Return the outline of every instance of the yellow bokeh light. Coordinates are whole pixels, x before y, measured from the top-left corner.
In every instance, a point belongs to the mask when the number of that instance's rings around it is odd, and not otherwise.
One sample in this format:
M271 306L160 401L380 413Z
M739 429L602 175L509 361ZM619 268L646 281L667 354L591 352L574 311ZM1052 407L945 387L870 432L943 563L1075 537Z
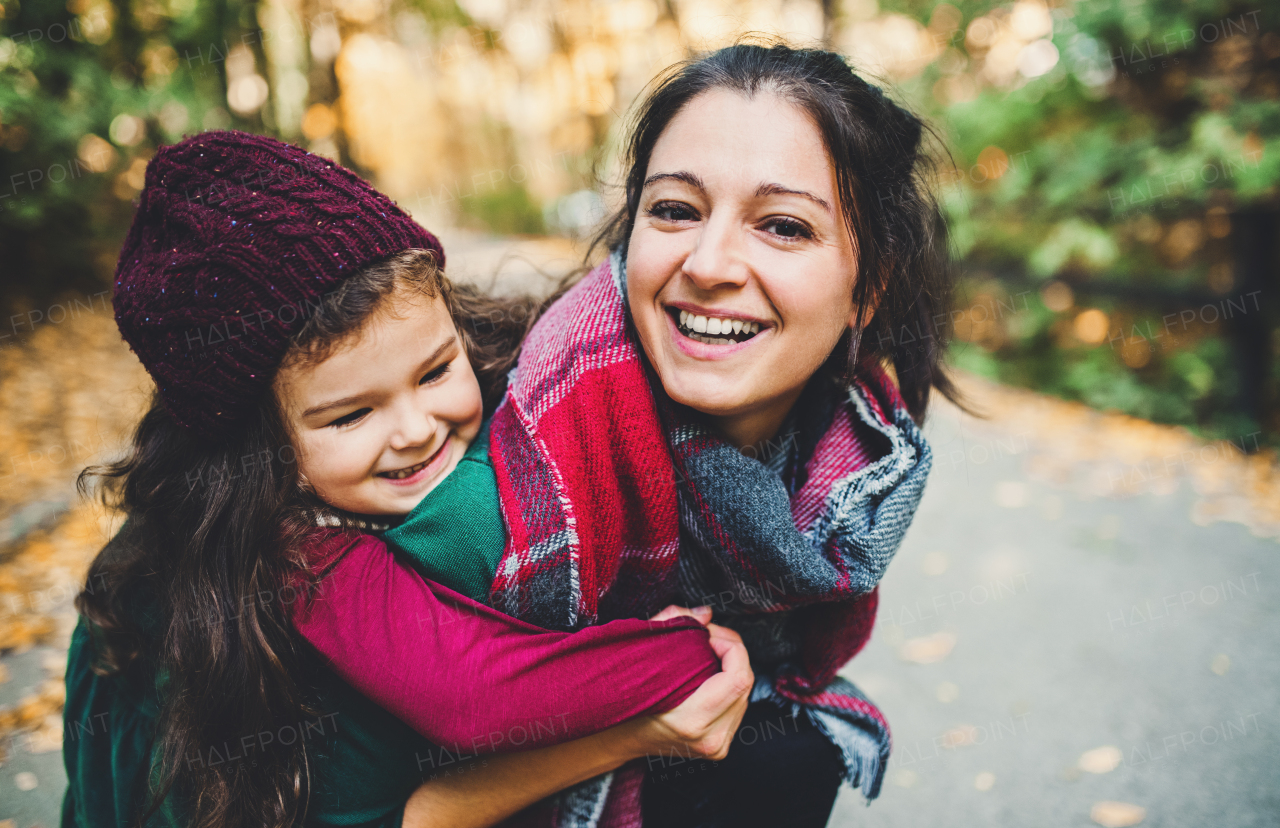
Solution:
M1109 320L1106 313L1096 308L1092 308L1084 311L1075 317L1073 328L1076 337L1082 342L1093 345L1097 345L1106 339L1109 329Z

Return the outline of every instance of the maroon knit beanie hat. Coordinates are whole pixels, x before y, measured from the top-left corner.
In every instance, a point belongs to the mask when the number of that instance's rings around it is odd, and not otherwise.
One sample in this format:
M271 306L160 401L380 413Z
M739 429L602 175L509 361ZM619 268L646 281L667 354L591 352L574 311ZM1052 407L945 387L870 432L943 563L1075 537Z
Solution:
M140 203L118 263L114 298L115 318L123 336L155 381L167 408L178 423L207 439L225 435L246 419L270 385L291 340L325 295L361 268L404 250L418 248L433 251L441 268L445 257L439 241L360 177L329 160L269 138L236 132L208 132L161 149L148 165Z

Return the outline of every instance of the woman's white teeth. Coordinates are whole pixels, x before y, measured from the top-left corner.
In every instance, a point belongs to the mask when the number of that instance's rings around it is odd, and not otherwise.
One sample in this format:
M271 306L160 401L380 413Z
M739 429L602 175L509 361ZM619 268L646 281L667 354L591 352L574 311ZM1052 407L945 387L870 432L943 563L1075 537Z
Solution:
M739 319L731 319L703 316L680 310L678 316L680 326L686 330L706 335L710 337L733 334L745 334L753 335L759 332L760 326L758 322L749 322Z

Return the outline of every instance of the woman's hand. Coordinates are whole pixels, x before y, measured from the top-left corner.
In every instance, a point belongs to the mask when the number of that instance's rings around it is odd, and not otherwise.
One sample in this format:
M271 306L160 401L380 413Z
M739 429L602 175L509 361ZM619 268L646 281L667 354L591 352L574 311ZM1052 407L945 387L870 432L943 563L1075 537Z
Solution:
M649 621L662 621L678 617L685 616L693 618L704 626L709 625L712 615L712 610L710 606L703 605L692 609L672 604L668 606L650 618Z
M650 620L661 620L664 613L674 611L669 617L686 614L699 619L698 611L705 609L711 644L722 663L722 671L706 681L687 699L677 707L665 713L646 718L640 734L643 752L649 756L675 753L686 758L708 758L717 761L727 756L732 739L745 712L754 680L746 650L738 633L730 629L709 623L710 608L699 608L692 611L676 607L669 607Z

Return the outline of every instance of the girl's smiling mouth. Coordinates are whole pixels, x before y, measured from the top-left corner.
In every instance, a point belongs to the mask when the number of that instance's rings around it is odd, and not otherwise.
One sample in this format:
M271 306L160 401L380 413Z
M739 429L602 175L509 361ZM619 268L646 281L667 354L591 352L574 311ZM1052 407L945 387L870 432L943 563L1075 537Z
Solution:
M434 477L448 461L450 456L447 450L451 447L453 439L451 432L433 455L421 463L400 469L376 473L375 476L386 480L397 485L412 485Z

